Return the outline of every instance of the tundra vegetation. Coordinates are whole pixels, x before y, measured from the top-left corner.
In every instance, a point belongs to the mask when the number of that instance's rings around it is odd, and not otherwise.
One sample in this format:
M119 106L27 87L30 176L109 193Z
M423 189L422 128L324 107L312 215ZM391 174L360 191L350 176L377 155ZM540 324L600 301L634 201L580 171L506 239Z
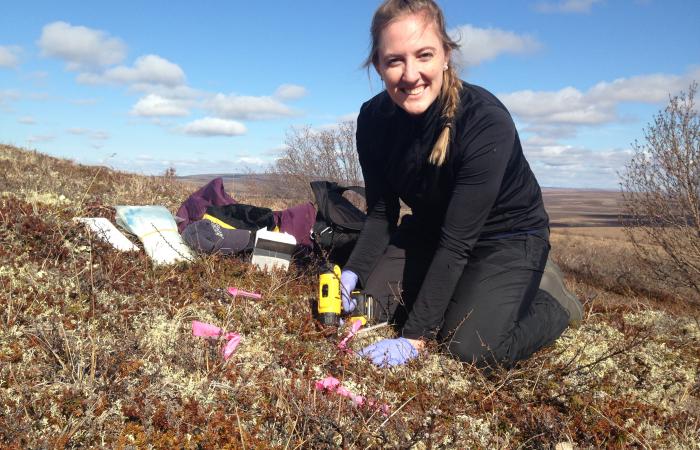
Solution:
M700 448L700 325L695 291L662 283L636 255L634 245L621 233L611 233L609 228L553 228L553 257L567 273L566 283L585 303L585 321L577 328L567 330L557 342L511 370L486 373L445 356L437 346L406 366L384 370L336 348L342 334L318 326L313 320L308 299L316 295L316 275L312 266L268 274L257 272L242 258L203 256L189 264L154 268L144 252L119 253L73 222L73 216L114 218L115 204L161 204L174 211L195 188L172 175L148 177L91 167L6 145L0 148L0 445L5 448L89 447L148 448L548 448L570 444L577 448ZM244 336L237 350L227 362L220 357L221 343L192 337L192 320L211 323ZM315 390L315 382L331 374L348 389L389 407L387 415L380 408L358 407L344 397ZM350 346L356 349L391 333L386 328L357 336ZM260 300L229 296L224 290L228 285L263 294ZM256 195L252 203L278 207L280 200ZM240 202L248 199L230 191Z

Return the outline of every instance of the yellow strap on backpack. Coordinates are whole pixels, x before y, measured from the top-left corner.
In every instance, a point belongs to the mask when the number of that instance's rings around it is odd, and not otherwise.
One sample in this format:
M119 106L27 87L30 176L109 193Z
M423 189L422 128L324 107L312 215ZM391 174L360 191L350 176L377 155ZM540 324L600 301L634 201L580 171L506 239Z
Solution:
M219 219L213 216L206 214L204 214L202 218L210 221L217 224L226 229L236 229L236 228L227 223L226 223Z

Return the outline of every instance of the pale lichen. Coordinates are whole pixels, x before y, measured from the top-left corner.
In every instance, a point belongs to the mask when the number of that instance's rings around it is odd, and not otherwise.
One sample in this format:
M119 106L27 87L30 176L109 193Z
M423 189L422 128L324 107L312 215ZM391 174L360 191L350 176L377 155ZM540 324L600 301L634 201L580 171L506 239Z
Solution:
M653 405L670 412L677 408L697 380L699 361L687 353L682 353L666 343L680 339L692 342L697 331L697 324L688 318L676 318L659 311L648 310L624 315L625 322L643 328L635 338L629 337L610 325L602 322L585 323L578 329L568 331L555 343L553 363L565 368L569 374L562 380L569 386L596 386L594 398L603 398L607 396L622 397Z
M32 204L41 203L54 206L68 205L72 203L72 201L62 194L58 194L51 192L29 192L24 195L24 200Z
M666 339L681 338L691 340L700 341L700 326L697 319L692 317L674 316L662 311L654 310L646 310L644 311L624 314L624 318L625 322L636 326L645 327L651 331L660 339Z

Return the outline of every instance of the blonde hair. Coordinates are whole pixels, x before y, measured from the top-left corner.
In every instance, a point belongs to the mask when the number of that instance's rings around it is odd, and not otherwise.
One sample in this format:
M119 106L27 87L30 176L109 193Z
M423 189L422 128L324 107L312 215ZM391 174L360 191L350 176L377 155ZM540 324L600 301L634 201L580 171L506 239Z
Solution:
M385 0L374 13L370 31L371 35L371 47L370 52L363 65L367 69L371 65L378 66L378 55L379 43L383 29L393 21L402 16L410 14L424 14L426 21L432 21L442 42L446 55L460 46L447 34L444 16L439 6L432 0ZM459 103L461 87L462 85L455 67L450 61L447 68L443 73L443 81L439 97L443 104L441 115L442 119L445 124L443 129L437 139L429 156L429 162L440 167L446 160L454 119Z

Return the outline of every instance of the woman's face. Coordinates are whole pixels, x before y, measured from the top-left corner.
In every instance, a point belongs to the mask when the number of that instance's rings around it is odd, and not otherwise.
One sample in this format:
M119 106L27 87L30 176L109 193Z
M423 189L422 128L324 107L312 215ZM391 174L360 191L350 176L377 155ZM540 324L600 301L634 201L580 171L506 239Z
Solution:
M443 73L450 57L445 51L441 40L432 21L427 20L423 14L408 14L397 19L385 27L381 33L375 67L384 82L388 94L397 105L412 115L422 115L438 96L443 83Z

